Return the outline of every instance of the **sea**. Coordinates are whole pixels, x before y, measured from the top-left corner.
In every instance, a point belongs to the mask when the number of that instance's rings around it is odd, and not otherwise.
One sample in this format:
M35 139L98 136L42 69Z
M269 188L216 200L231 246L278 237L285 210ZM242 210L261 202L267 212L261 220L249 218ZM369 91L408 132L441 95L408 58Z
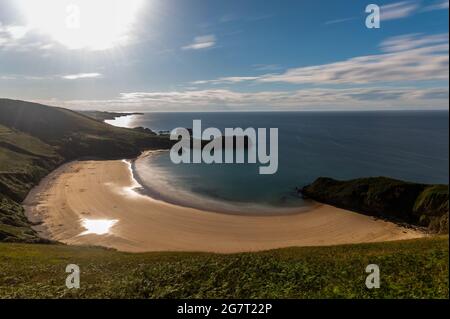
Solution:
M279 140L278 145L279 149L278 156L279 165L277 173L272 175L259 175L259 164L174 164L170 159L169 152L159 152L136 161L133 167L135 177L150 196L175 204L221 212L273 213L280 213L309 208L312 203L298 195L297 189L311 183L319 177L329 177L342 180L364 177L383 176L414 182L433 184L449 184L449 111L423 111L310 112L272 112L150 113L121 117L106 123L123 127L146 127L156 132L169 131L179 127L192 128L194 120L201 120L203 129L214 126L224 132L224 128L278 128Z

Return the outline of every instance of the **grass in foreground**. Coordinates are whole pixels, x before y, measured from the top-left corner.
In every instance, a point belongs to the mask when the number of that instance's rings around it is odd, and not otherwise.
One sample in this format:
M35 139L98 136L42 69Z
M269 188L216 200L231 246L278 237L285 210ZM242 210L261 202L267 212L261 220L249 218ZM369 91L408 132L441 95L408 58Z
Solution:
M448 298L448 236L408 241L315 248L290 248L266 252L226 255L191 253L160 253L130 254L97 248L51 245L0 244L0 298ZM72 263L81 266L81 289L69 291L65 286L65 266ZM365 286L367 264L378 264L381 271L381 289L368 290Z

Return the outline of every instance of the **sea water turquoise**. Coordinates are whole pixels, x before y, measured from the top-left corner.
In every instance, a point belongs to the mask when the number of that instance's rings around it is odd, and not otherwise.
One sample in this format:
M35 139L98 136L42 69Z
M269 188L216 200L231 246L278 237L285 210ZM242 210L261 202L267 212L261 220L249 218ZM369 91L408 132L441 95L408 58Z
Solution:
M151 196L177 204L218 211L237 212L267 212L288 211L293 208L309 207L309 203L301 199L296 192L296 187L301 187L322 176L345 179L373 176L385 176L415 182L449 184L449 111L431 111L328 112L244 112L222 113L147 113L119 118L108 123L119 126L132 127L142 126L157 131L169 131L178 127L191 128L193 120L202 120L203 129L209 127L224 128L279 128L279 169L275 175L261 175L257 172L260 164L172 164L168 152L161 152L137 161L134 167L135 176Z

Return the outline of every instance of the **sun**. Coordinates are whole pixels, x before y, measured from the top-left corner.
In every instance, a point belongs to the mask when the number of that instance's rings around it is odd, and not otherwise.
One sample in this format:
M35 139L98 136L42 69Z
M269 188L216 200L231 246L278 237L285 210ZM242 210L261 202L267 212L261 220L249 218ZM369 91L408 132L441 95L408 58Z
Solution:
M21 11L26 19L27 27L31 30L35 30L49 36L56 41L70 49L104 50L125 44L131 40L130 33L144 2L143 0L29 0L18 0Z

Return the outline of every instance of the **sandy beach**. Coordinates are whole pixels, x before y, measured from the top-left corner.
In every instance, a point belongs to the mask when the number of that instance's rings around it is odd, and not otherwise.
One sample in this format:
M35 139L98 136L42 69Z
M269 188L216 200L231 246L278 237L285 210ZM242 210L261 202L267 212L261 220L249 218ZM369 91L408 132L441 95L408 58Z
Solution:
M266 250L294 246L317 246L408 239L426 236L417 230L403 228L392 223L326 205L318 205L309 211L280 216L252 216L223 214L176 206L140 194L134 190L138 185L133 178L129 163L125 161L85 161L68 163L52 173L30 192L24 203L27 216L31 221L42 223L34 227L44 237L73 245L98 245L131 252L166 251L187 251L228 253Z

